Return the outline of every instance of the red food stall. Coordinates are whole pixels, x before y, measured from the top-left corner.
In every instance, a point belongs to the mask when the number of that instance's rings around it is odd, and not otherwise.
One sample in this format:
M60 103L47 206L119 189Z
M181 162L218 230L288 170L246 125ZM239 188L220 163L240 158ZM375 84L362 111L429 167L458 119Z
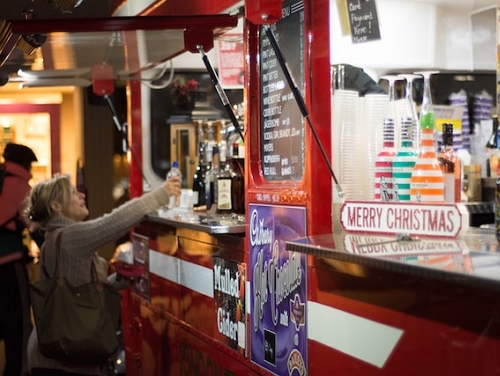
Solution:
M305 305L307 300L306 257L294 253L291 257L284 247L285 241L314 234L331 232L331 179L318 179L313 177L328 174L328 167L310 132L275 56L275 51L267 39L264 27L270 24L300 92L308 106L319 139L329 140L330 67L328 49L329 1L304 1L248 1L244 10L245 78L245 147L246 215L237 219L218 218L216 223L205 224L207 219L204 215L198 215L189 222L170 217L165 213L149 216L147 221L135 230L134 236L147 244L148 258L142 261L147 265L143 279L147 281L147 294L134 290L126 297L124 307L124 328L127 374L264 374L307 373L308 357ZM276 278L276 292L268 292L273 296L280 295L272 304L277 311L270 316L266 294L268 278ZM190 12L199 14L219 12L230 4L218 4L208 9L193 7ZM139 119L132 118L132 145L140 145ZM152 14L178 11L168 7L169 2L152 10ZM140 92L132 85L131 104L140 103ZM276 243L274 252L261 252L271 241ZM271 232L262 226L269 221L275 221L275 230ZM238 283L238 294L231 293L227 286ZM273 274L267 276L267 264L274 262ZM134 176L131 181L143 182L141 176ZM159 264L172 271L156 269ZM323 80L312 80L317 75L324 76ZM294 281L286 282L294 275ZM293 300L295 307L288 306Z
M245 215L219 216L201 212L153 212L131 235L134 262L143 272L136 285L124 294L122 322L127 375L240 375L263 374L290 375L492 375L500 373L500 342L498 293L500 289L496 239L491 232L471 231L437 238L403 239L341 229L333 204L336 182L329 166L331 142L330 1L316 0L179 1L156 2L140 14L158 23L153 28L167 27L168 20L152 16L180 16L174 27L183 31L184 47L198 59L200 44L207 52L213 45L214 30L231 29L242 17L245 52L244 127ZM143 190L143 172L137 162L147 163L143 130L148 114L145 90L139 81L129 80L128 87L130 146L136 158L131 161L130 195L139 196ZM128 33L127 65L130 71L141 72L140 41L134 33ZM145 23L116 18L112 29L95 19L94 28L111 31L124 30L148 29ZM43 23L15 23L16 32L43 31ZM78 31L78 22L60 23L57 30ZM168 51L169 59L180 51ZM223 13L242 7L231 15Z
M153 214L133 233L135 261L146 265L142 285L135 288L124 299L124 327L127 375L197 374L358 375L488 375L500 373L500 363L496 358L500 345L497 319L499 312L497 297L499 289L497 271L496 241L491 233L470 233L462 239L458 237L399 241L378 235L354 234L332 227L334 183L324 156L330 154L330 109L331 87L329 51L329 0L279 1L262 1L246 1L244 31L245 53L245 146L246 213L244 217L215 218L201 214L188 217ZM268 23L297 88L303 97L308 119L294 96L294 91L279 65L266 27ZM205 5L184 5L196 14L220 12L232 4ZM181 12L188 9L168 1L151 12ZM131 107L139 109L140 97L139 88L132 86ZM140 146L140 133L133 120L132 139ZM142 177L136 176L136 189Z

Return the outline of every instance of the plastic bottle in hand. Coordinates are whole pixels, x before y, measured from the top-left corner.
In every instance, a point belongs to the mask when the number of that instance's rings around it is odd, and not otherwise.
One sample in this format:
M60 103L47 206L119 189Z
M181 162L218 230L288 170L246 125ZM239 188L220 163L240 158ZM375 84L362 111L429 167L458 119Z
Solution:
M177 161L173 161L172 166L168 173L167 174L166 178L167 180L171 178L176 176L180 177L182 183L182 174L179 168L178 162ZM168 207L169 209L173 209L176 205L178 207L180 204L180 197L172 196L171 198L170 196L170 201Z

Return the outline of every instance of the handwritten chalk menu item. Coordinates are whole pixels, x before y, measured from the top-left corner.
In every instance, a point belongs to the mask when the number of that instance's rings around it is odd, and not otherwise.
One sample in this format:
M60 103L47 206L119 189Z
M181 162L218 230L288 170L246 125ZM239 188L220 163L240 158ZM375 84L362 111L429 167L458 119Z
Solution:
M349 16L349 22L350 24L352 43L360 43L377 40L381 39L376 5L376 0L347 0L347 9Z
M295 99L291 88L288 84L263 27L260 32L260 38L261 100L261 158L264 178L271 181L300 180L303 175L305 154L304 150L305 142L304 131L305 123ZM271 26L288 68L297 88L303 93L304 87L304 57L306 53L304 45L304 9L303 0L293 0L283 2L282 18L275 24Z

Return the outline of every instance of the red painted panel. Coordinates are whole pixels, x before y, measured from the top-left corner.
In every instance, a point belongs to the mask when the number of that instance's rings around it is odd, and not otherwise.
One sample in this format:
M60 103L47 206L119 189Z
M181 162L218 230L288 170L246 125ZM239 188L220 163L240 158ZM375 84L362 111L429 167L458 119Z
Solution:
M171 17L125 17L93 18L57 19L55 23L54 20L41 19L31 20L28 23L23 20L10 20L12 32L18 34L44 32L56 32L60 31L67 32L111 31L147 30L196 28L201 25L209 29L229 27L235 27L237 23L237 17L224 14L207 14L205 15L194 15Z
M247 133L246 143L250 148L246 169L250 172L247 176L248 195L247 202L256 202L257 195L268 194L272 196L279 196L279 204L302 205L307 207L307 216L308 234L330 233L332 229L331 214L332 210L331 191L331 180L317 177L329 175L329 170L307 124L306 125L306 163L302 182L274 182L270 183L263 179L261 172L260 139L260 102L258 96L260 92L259 43L259 27L250 23L245 32L247 39L247 59L245 68L247 73L247 81L246 102L248 107L246 114L247 124L252 124ZM330 137L330 105L331 91L330 87L329 34L329 0L316 0L304 2L306 18L305 45L305 76L305 100L310 114L310 118L328 156L331 148Z
M308 344L309 362L309 375L379 376L414 376L427 375L431 376L454 375L460 376L479 375L500 375L500 359L496 355L500 350L500 333L498 321L500 304L492 298L494 293L485 292L486 299L473 292L475 287L466 288L444 282L438 284L425 284L425 277L406 276L386 271L376 271L353 263L314 258L314 262L309 262L308 275L308 299L347 314L363 318L379 325L384 325L403 331L402 335L384 365L380 368L311 339ZM340 325L326 317L314 317L327 325ZM367 341L373 341L373 334L366 332ZM385 338L375 338L383 347ZM328 367L325 371L325 359L328 359Z
M234 6L240 2L237 0L193 0L187 1L177 0L163 1L159 0L147 10L143 13L149 15L184 15L207 14L217 14L222 12L229 8Z
M176 345L179 341L179 322L168 315L160 314L154 306L149 304L144 300L131 294L128 302L131 313L130 320L124 321L123 325L129 329L124 330L124 335L126 346L126 368L128 376L141 376L174 375L178 374L180 354L179 349Z
M379 367L310 338L308 342L308 375L368 376L473 375L500 375L500 334L498 321L499 303L494 299L488 299L483 303L481 298L469 296L466 288L456 287L457 291L449 291L453 284L425 285L425 277L408 276L404 278L396 271L379 271L351 263L311 257L308 264L308 300L375 323L397 329L403 332L383 366ZM184 287L182 291L182 314L176 315L170 314L164 299L167 291L152 293L150 303L135 296L124 300L123 321L127 347L127 374L131 376L165 374L173 375L196 374L227 374L243 375L268 374L246 358L213 339L214 300ZM200 241L185 245L173 254L186 261L209 268L212 264L211 255L217 248L205 247L208 243ZM152 238L170 229L148 222L139 229ZM463 317L482 318L483 327L471 326L470 330L453 322L468 323ZM232 248L226 252L222 247L218 255L227 259L238 259L246 255ZM308 320L318 320L326 327L340 324L331 317L309 317ZM175 287L166 281L152 277L152 284ZM152 240L151 248L163 248L160 243ZM456 308L469 305L476 307L476 311ZM366 341L373 341L373 335L366 329ZM161 291L160 287L154 285L151 291ZM385 338L379 338L380 345L384 346Z
M141 85L140 81L129 81L129 88L130 88L128 97L130 110L129 113L129 135L131 152L133 153L133 157L130 162L130 170L129 174L130 182L130 197L132 198L142 195L143 191L143 179L141 167L142 165L142 134L141 101Z
M356 313L373 320L377 317L385 317L388 324L404 330L404 334L383 368L380 368L352 357L315 341L309 340L309 375L364 376L443 376L448 375L467 376L471 375L480 376L496 375L500 374L500 362L496 355L500 349L500 341L477 335L433 322L419 319L411 316L393 312L382 312L374 306L371 313L355 311ZM382 344L385 338L379 338Z
M185 328L179 341L181 365L180 371L177 375L243 375L254 375L263 374L267 375L269 373L262 373L247 360L231 350L224 348L207 338L202 337L188 328Z
M121 314L122 318L122 327L126 358L126 369L128 375L136 376L140 375L142 358L142 336L141 323L139 318L140 308L140 302L133 294L130 289L122 293L122 310Z
M329 35L330 21L329 0L316 0L312 1L305 1L306 11L310 18L310 26L308 31L310 58L306 71L309 75L306 80L306 89L310 118L329 158L331 161L331 117L330 112L331 94L330 63L330 40ZM307 168L310 172L306 177L306 184L309 188L310 201L307 212L308 231L310 235L332 232L332 220L331 216L332 210L332 180L324 177L330 175L327 165L323 158L319 148L311 136L306 146L308 153L306 158Z
M281 0L254 0L250 1L247 1L245 5L245 17L251 22L255 24L270 24L274 23L279 20L282 16L282 4Z
M150 300L152 309L161 314L168 313L177 316L180 312L180 290L178 285L154 274L150 274L149 278L150 288Z
M212 337L214 335L216 318L215 313L215 304L213 298L194 291L184 286L180 286L180 292L181 296L180 307L181 312L179 316L179 319L208 336ZM196 245L206 248L205 244L196 243L190 242L195 246L193 249L187 248L183 248L182 243L179 249L179 254L181 259L207 268L213 270L212 254L210 253L198 256L188 256L192 254L202 253L196 249ZM196 278L197 277L183 274L184 279Z

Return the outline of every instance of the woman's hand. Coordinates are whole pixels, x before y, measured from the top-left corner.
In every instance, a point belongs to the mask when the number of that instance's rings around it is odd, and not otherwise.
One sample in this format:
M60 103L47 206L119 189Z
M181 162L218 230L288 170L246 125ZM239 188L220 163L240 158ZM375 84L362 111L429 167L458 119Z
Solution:
M162 185L162 188L168 193L169 197L176 196L176 197L180 197L181 193L181 178L177 176L175 176L165 181Z

